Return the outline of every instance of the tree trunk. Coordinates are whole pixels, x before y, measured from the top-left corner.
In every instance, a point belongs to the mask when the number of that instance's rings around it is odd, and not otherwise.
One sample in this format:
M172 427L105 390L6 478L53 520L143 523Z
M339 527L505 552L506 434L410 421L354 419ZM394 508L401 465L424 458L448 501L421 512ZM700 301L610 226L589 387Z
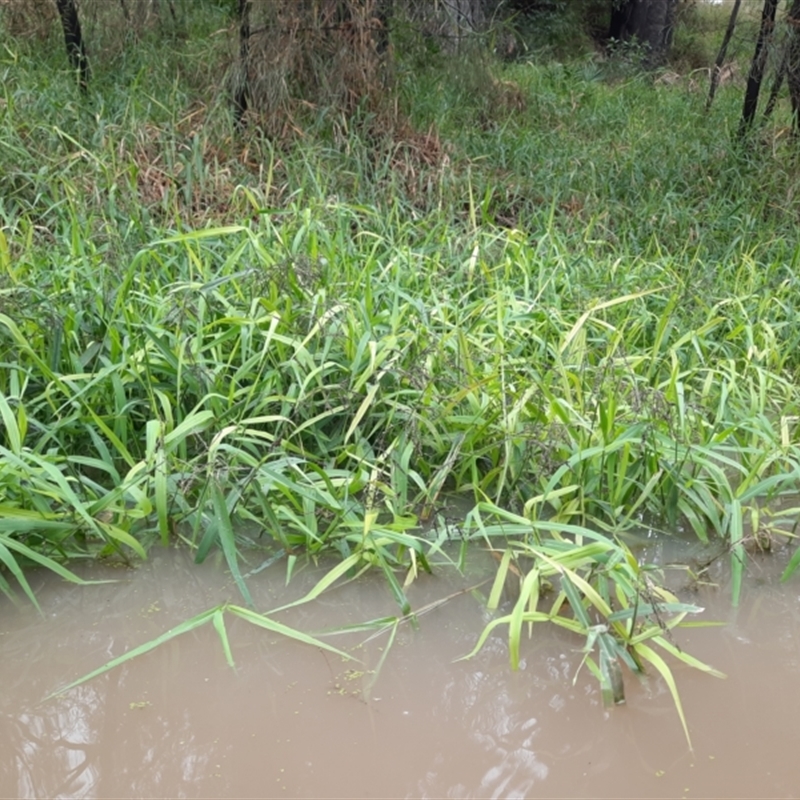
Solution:
M621 4L613 6L612 11L608 38L622 42L637 40L647 49L646 60L650 66L657 66L667 58L672 41L678 0L624 0Z
M773 34L777 7L777 0L765 0L763 8L760 28L755 50L748 77L744 100L742 115L738 132L739 138L743 138L752 126L756 114L761 85L765 69L768 46Z
M412 19L421 23L424 34L438 38L449 48L457 50L461 44L469 35L485 28L486 16L483 0L406 0L405 7Z
M485 15L482 0L454 0L450 5L455 12L461 25L475 31L481 30L485 23Z
M89 73L89 65L81 30L75 0L55 0L62 25L68 57L72 68L77 71L81 90L86 93L88 87Z
M794 0L788 14L787 21L790 31L785 60L785 71L791 100L793 115L793 130L796 137L800 132L800 0Z
M239 42L240 46L239 50L240 72L233 96L234 116L234 121L237 128L242 127L244 115L248 109L249 95L248 77L249 73L250 12L251 0L238 0Z
M710 110L719 82L721 70L727 51L728 46L734 33L737 18L742 0L735 0L729 19L725 34L713 68L711 74L709 93L706 104L706 111Z

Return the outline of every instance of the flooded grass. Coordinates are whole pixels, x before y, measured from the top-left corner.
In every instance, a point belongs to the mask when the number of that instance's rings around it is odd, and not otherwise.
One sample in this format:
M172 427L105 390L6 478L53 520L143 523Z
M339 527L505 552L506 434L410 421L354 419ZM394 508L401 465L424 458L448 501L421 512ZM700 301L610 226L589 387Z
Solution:
M54 47L13 38L0 55L4 78L0 122L0 591L40 604L29 570L43 566L67 581L85 581L75 564L98 559L127 564L181 541L199 564L219 554L239 593L236 602L197 609L149 642L168 644L211 623L230 661L227 618L302 639L303 628L278 630L273 616L290 604L312 606L342 582L376 571L394 600L394 612L365 618L394 636L421 611L410 598L456 536L464 543L454 562L484 544L499 560L486 603L492 612L510 580L519 582L519 595L508 615L479 621L484 647L502 625L512 666L520 666L524 633L558 625L580 636L584 663L610 704L623 699L625 670L661 674L690 738L675 675L686 665L714 672L668 638L698 608L665 587L660 573L641 563L623 539L643 522L719 544L731 568L729 599L737 607L753 552L777 535L794 536L797 514L791 503L800 477L797 305L796 171L777 127L747 154L729 145L726 130L739 111L735 86L723 87L711 114L703 114L703 93L650 80L627 64L593 59L507 66L433 58L421 66L413 49L398 54L398 97L392 113L360 109L348 117L322 113L285 139L235 129L218 79L230 59L222 11L207 9L192 23L206 32L163 48L156 34L97 63L90 97L80 98ZM303 565L333 557L333 565L299 598L259 607L252 591L262 565L278 562L289 586ZM476 507L453 528L441 508L448 493ZM779 565L788 580L800 562L800 548ZM134 651L103 660L123 668Z

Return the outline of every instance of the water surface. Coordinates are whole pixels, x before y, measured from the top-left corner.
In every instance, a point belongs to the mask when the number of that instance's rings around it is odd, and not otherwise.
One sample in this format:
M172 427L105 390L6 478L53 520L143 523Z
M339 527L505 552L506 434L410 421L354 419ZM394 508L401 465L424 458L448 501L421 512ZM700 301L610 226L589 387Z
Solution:
M521 670L511 673L502 635L490 640L483 652L469 662L454 660L470 651L489 617L477 592L463 592L421 617L418 630L402 624L379 673L374 673L389 643L386 634L351 652L363 662L351 662L231 619L228 627L237 669L229 669L213 627L206 626L49 701L43 698L83 674L219 602L241 602L220 565L210 563L197 567L184 551L157 551L148 563L132 571L94 566L90 576L116 578L118 583L80 588L42 574L34 585L45 615L2 601L0 677L4 688L0 729L0 796L32 798L187 797L614 797L800 797L796 752L800 719L800 581L778 585L781 558L756 558L739 610L731 610L725 588L701 587L682 596L707 608L704 618L725 621L724 627L677 631L678 644L729 675L723 681L674 664L695 748L689 752L666 685L655 675L642 682L626 673L627 705L604 710L596 683L584 670L576 676L582 642L540 625L523 645ZM335 590L313 603L277 617L308 633L399 613L387 588L377 576ZM491 567L479 553L464 576L442 570L418 580L408 592L416 609L479 582ZM300 596L319 577L310 570L295 577L287 589L280 565L249 579L260 611ZM369 634L326 639L337 647L350 648Z

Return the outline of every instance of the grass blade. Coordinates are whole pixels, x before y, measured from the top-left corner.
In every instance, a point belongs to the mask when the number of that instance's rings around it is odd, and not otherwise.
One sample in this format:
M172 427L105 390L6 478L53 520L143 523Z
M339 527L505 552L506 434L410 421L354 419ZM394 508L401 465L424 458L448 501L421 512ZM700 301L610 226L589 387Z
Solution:
M231 605L226 607L228 611L249 623L294 640L315 647L320 648L337 655L346 660L357 660L352 656L316 638L274 620L269 617L245 608Z
M217 608L212 618L213 625L219 636L228 665L232 668L235 668L235 665L225 625L224 616L225 606Z
M216 480L212 480L211 488L212 498L215 514L215 520L222 549L229 568L239 590L248 605L253 606L252 598L240 570L238 562L238 556L230 513L220 485Z
M338 579L359 564L362 558L359 553L354 553L333 568L305 595L301 598L297 600L274 609L270 613L274 613L294 607L311 601L315 599L334 584Z
M139 656L147 653L161 645L175 638L201 626L214 617L221 607L217 607L204 612L178 625L156 638L136 647L122 655L107 662L102 666L48 695L45 700L50 699L105 673L116 667L126 663Z
M671 694L690 750L693 750L691 740L676 683L672 672L667 664L658 654L645 644L637 644L635 648L636 653L655 667L664 679Z

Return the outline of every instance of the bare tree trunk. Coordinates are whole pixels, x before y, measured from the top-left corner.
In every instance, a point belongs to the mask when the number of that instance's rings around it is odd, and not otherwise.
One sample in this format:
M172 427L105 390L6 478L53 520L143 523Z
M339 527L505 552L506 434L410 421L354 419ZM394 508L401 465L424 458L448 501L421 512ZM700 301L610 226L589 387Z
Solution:
M251 0L238 0L238 11L240 50L239 54L240 66L240 72L233 99L234 111L234 119L236 127L242 127L244 115L248 109L249 91L248 81L249 71L250 16Z
M450 0L449 4L451 8L455 13L460 23L474 31L480 30L485 21L485 16L483 6L481 0Z
M720 73L727 51L729 44L735 29L736 22L741 4L741 0L735 0L729 19L725 34L715 61L711 74L709 93L706 104L706 111L710 110L719 83Z
M474 33L484 28L486 19L482 0L414 0L406 5L423 24L426 31L448 43L457 50L470 33Z
M752 126L756 114L761 85L765 69L768 46L774 31L777 6L777 0L764 0L760 29L746 87L742 114L738 134L741 140Z
M458 45L468 31L474 33L483 29L485 17L481 0L449 0L445 4L452 19L453 35Z
M793 131L796 137L800 132L800 0L794 0L789 10L787 20L790 30L789 40L786 55L786 73L793 113Z
M80 90L85 93L88 89L89 71L89 64L81 31L75 0L56 0L57 9L61 20L68 57L73 68L78 74Z
M637 40L647 49L646 61L652 66L657 66L665 60L672 42L677 4L677 0L625 0L621 4L613 6L609 30L609 38L623 42Z

